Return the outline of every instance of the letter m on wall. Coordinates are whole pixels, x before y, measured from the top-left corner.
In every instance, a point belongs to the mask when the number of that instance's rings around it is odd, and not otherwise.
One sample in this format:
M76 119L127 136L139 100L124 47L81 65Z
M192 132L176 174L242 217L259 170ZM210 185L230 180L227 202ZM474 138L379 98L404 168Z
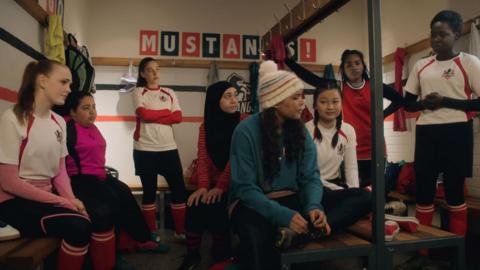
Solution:
M158 31L146 30L141 30L140 33L140 50L139 54L142 55L149 55L154 56L158 55Z

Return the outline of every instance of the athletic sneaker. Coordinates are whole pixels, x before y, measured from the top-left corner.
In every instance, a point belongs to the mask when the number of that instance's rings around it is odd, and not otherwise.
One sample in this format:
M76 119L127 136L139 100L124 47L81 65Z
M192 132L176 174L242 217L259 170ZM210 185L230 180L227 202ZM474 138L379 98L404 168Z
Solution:
M385 222L385 241L392 241L399 232L400 230L399 224L397 222L389 220L388 220L386 221Z
M149 241L146 242L137 244L137 252L142 253L167 253L170 249L170 247L164 243Z
M174 239L179 240L183 242L184 241L186 241L186 235L184 234L177 234L175 231L174 233Z
M161 238L159 233L157 232L151 232L151 241L156 242L154 243L158 243L161 242Z
M210 270L225 270L226 268L231 266L237 263L238 260L236 258L232 257L231 257L226 260L221 261L213 264L207 269Z
M387 215L386 213L385 218L387 220L389 220L397 222L400 227L404 230L408 232L417 232L419 226L419 222L417 218L409 216L405 217L401 216Z
M391 201L385 204L385 214L393 215L398 216L402 216L406 213L407 209L407 208L406 204L400 201Z
M178 270L191 270L195 269L200 265L201 259L200 254L197 252L190 252L185 255L182 263Z
M15 239L20 238L20 233L18 230L2 221L0 221L0 241L12 240Z

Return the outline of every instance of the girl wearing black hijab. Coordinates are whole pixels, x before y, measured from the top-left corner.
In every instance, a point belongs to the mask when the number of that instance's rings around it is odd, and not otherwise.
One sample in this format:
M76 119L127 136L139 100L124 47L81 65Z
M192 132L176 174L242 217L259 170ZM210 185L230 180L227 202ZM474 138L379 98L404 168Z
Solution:
M237 111L238 103L236 95L237 91L228 81L218 81L207 88L203 122L199 129L197 177L191 178L191 184L197 187L196 191L190 195L187 201L186 226L187 253L182 264L179 269L193 269L200 264L201 259L199 252L202 233L209 230L212 234L212 259L214 263L223 261L231 256L229 233L228 215L226 205L228 186L230 178L230 165L229 161L231 136L236 126L245 117Z

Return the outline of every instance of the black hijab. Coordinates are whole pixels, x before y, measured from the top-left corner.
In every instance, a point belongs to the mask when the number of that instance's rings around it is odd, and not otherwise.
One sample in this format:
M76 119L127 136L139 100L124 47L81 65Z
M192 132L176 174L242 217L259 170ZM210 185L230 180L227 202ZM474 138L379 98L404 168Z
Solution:
M240 113L236 112L232 114L226 113L221 109L219 103L225 91L231 87L233 87L233 85L226 81L220 81L211 85L207 88L204 113L204 119L206 143L207 151L209 156L215 165L219 170L223 171L229 159L231 138L234 130L240 120Z

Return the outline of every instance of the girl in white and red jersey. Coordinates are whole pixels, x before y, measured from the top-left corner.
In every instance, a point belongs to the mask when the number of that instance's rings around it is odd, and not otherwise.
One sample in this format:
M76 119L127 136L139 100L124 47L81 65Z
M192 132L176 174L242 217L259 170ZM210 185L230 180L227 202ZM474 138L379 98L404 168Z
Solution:
M175 226L175 235L184 239L184 227L186 207L186 195L182 168L173 132L172 125L182 122L182 114L177 97L172 89L160 87L158 83L159 79L159 65L155 59L148 57L141 60L139 66L137 86L133 93L133 100L136 116L136 128L134 134L134 155L135 173L140 177L143 188L142 211L151 231L157 231L155 201L157 186L157 174L165 177L172 195L171 209Z
M89 93L76 91L70 94L67 99L66 110L70 112L70 118L67 122L67 146L69 154L66 160L66 168L71 179L71 183L74 194L84 202L92 224L92 239L90 243L90 250L102 250L102 254L92 254L92 261L94 265L103 265L94 269L111 269L114 264L118 267L125 267L125 263L115 256L115 227L120 231L118 244L119 250L136 250L140 252L167 252L169 247L151 240L157 238L150 230L144 219L140 209L128 186L112 175L106 174L105 165L106 142L99 130L94 123L96 118L96 108L93 96Z
M82 202L76 198L71 188L65 165L65 159L67 155L66 138L66 127L64 119L51 111L53 105L63 105L70 90L71 76L70 70L64 65L58 62L50 60L42 60L38 62L31 62L26 66L18 96L18 102L2 114L0 120L0 128L2 132L2 140L0 140L0 215L2 219L18 229L25 237L52 236L62 238L57 260L57 269L66 269L81 270L91 235L91 225Z
M306 127L313 139L316 148L317 156L317 163L320 170L320 176L324 189L324 196L322 200L322 205L330 210L329 215L329 220L343 220L343 222L334 222L343 226L351 225L370 212L370 192L359 188L359 183L356 154L356 137L354 128L349 124L342 121L342 98L341 91L338 85L335 81L329 81L331 82L320 84L314 93L314 119L306 123Z
M480 109L479 99L472 100L472 93L480 96L480 60L475 56L456 51L453 44L461 37L463 23L461 17L457 12L446 10L437 14L431 21L431 45L436 54L430 57L418 61L410 74L405 88L406 92L406 109L410 111L422 111L417 121L415 151L416 193L416 216L422 224L431 225L434 211L433 201L435 194L437 177L440 172L444 172L444 183L446 199L449 209L449 231L461 235L465 235L467 227L467 208L464 198L464 178L472 176L473 156L473 131L471 118L468 111Z
M342 91L343 120L347 123L353 126L357 137L357 147L356 145L358 167L360 182L360 187L366 187L372 184L371 173L372 146L371 141L372 136L370 112L371 112L371 103L370 92L371 94L370 82L367 69L362 52L355 50L345 50L342 54L340 68L342 79L339 83ZM285 63L304 81L309 84L316 87L330 80L319 77L306 69L291 59L286 59ZM402 96L392 88L384 84L383 89L384 98L389 99L391 103L384 111L384 118L396 111L403 103Z
M333 81L324 84L315 90L313 99L314 119L306 123L306 126L314 140L317 150L318 164L321 169L321 177L324 187L333 190L340 190L346 188L359 188L359 183L356 148L357 144L355 130L350 124L343 122L342 118L342 95L337 83Z

